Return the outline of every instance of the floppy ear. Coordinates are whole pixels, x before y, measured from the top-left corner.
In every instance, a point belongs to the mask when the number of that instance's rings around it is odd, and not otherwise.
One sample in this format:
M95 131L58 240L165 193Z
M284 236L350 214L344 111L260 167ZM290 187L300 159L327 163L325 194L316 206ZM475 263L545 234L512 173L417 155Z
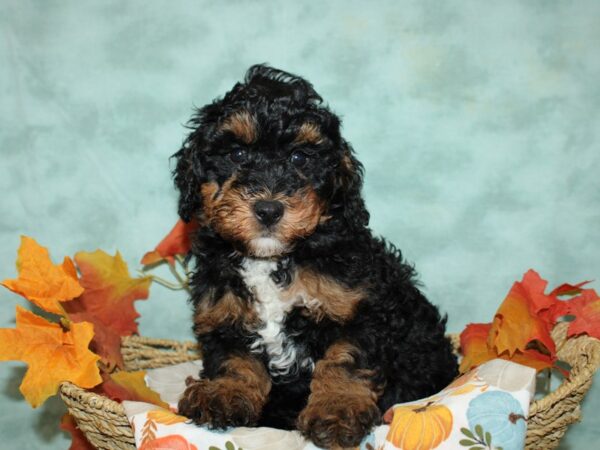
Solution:
M355 158L353 150L348 142L342 141L343 156L336 176L334 202L338 203L342 215L347 225L353 228L361 228L367 226L369 221L369 214L365 206L361 193L363 181L363 174L364 170L362 164Z
M171 156L177 159L176 167L173 173L175 185L179 191L178 211L180 218L186 222L191 221L202 206L202 201L200 193L200 187L201 181L204 177L202 158L202 152L196 150L196 146L193 143L195 132L188 137L179 151Z

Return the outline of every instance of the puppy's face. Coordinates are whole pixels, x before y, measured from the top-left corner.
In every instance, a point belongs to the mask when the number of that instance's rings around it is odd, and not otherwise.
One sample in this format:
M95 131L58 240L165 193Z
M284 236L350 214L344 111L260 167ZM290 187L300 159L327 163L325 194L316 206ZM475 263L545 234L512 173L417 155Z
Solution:
M205 159L210 175L200 186L203 216L205 221L224 238L239 244L250 254L261 257L275 256L290 251L294 242L313 233L319 223L327 219L325 214L335 166L339 163L329 138L321 131L318 122L300 116L285 118L275 115L261 114L257 111L243 108L225 115L217 126L217 132L206 150Z
M257 257L274 257L293 251L295 243L314 233L318 226L332 219L357 192L352 191L360 188L360 166L339 134L340 120L326 108L319 106L320 98L309 83L297 77L262 66L255 66L247 73L245 84L237 84L224 98L202 108L191 122L193 130L180 151L175 156L179 159L174 178L181 192L180 214L186 221L195 216L242 252Z

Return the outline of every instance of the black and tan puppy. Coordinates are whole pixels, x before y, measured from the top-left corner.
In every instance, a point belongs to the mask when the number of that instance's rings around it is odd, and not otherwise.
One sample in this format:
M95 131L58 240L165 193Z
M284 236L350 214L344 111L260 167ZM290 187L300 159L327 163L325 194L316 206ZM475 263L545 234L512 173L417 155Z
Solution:
M310 83L299 77L260 64L249 69L243 83L238 83L224 97L198 110L190 122L192 131L176 155L175 183L180 192L179 213L185 221L196 219L201 224L192 244L196 267L191 281L194 310L194 331L203 350L204 369L199 380L188 380L188 388L179 402L179 411L197 423L215 427L260 425L288 429L296 428L319 446L355 446L381 418L381 413L393 404L430 395L447 385L457 373L456 362L445 334L445 321L415 286L413 269L404 263L398 249L373 236L368 226L369 215L361 198L362 168L349 144L340 135L340 119L326 107Z

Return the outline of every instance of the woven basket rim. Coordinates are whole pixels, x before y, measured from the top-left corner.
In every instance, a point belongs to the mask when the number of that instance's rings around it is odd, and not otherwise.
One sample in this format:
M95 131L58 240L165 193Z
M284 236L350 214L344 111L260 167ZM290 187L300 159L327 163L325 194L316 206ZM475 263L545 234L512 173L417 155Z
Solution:
M600 340L584 335L570 338L566 337L568 323L561 323L556 326L552 334L560 357L574 366L572 377L565 378L557 388L541 398L531 402L528 420L537 414L543 414L547 409L554 408L560 401L576 391L585 394L600 363ZM69 382L63 382L60 386L60 395L68 406L74 402L80 407L78 413L84 410L94 421L94 414L106 420L119 422L119 434L125 449L130 447L133 437L133 433L121 404L101 394L89 391ZM196 342L152 338L140 336L122 337L122 348L131 350L130 354L135 355L137 350L145 347L162 348L185 354L184 360L201 359ZM542 416L543 430L528 429L528 445L530 442L530 430L535 439L550 432L555 428L562 429L551 439L557 445L567 426L579 418L579 405L569 406L574 410L556 414L546 423L546 418ZM457 350L459 345L459 334L449 334L448 336ZM169 364L168 357L159 362ZM125 423L129 426L128 430L123 427ZM81 416L75 418L79 424ZM152 354L151 350L146 357Z

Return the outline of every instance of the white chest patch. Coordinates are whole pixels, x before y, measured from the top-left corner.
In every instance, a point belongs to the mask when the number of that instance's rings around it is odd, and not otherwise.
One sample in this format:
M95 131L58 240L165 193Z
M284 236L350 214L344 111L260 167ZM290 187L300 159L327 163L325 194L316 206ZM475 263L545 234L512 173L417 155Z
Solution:
M289 375L298 370L299 366L313 366L311 358L304 358L298 362L298 350L290 339L283 332L282 328L287 314L294 305L294 301L290 299L284 300L281 295L282 290L273 280L270 275L277 267L277 263L273 261L251 258L245 258L242 263L242 269L241 274L247 287L253 294L256 300L255 307L257 313L263 324L262 328L257 331L260 336L252 345L251 350L257 354L266 351L269 356L268 370L274 376L284 376Z

